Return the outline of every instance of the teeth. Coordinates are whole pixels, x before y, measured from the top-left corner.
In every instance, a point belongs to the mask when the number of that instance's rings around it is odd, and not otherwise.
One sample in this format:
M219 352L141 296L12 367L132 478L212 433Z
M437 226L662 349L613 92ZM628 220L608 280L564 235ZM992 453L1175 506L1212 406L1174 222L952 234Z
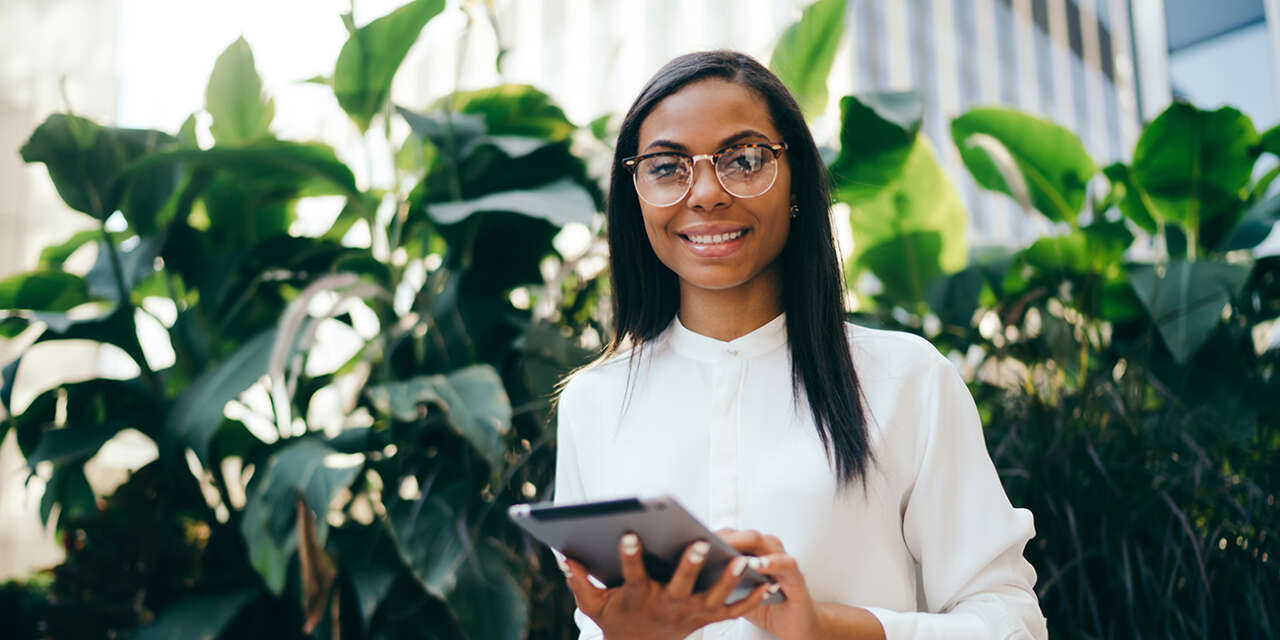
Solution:
M691 241L698 244L718 244L730 241L736 239L744 234L745 230L741 230L726 234L704 235L698 236L692 235L688 236Z

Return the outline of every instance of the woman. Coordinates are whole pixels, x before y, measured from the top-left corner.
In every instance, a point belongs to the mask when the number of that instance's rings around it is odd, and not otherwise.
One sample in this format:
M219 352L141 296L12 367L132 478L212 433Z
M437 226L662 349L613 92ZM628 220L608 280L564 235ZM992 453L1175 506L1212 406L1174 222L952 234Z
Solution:
M573 558L560 562L579 608L575 616L585 638L875 638L1044 638L1047 634L1033 589L1036 574L1021 552L1034 533L1030 512L1010 506L986 449L972 397L949 363L927 342L913 335L862 328L844 321L841 275L829 220L830 201L820 157L795 101L767 68L740 52L716 51L683 55L662 68L641 92L621 125L607 213L617 335L599 361L570 377L559 400L556 503L645 494L671 494L751 560L751 567L775 579L787 600L764 606L765 586L733 605L723 604L742 566L734 563L708 592L691 593L692 580L705 556L706 545L692 544L668 584L649 580L640 559L643 541L630 534L618 542L626 583L613 589L598 588Z

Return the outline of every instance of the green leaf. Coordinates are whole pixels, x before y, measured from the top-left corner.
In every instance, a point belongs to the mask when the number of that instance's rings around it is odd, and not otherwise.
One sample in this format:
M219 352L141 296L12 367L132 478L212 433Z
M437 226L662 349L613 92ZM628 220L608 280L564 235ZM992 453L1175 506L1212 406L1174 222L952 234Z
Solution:
M930 308L945 325L966 328L971 325L974 314L978 307L985 280L985 274L982 266L972 265L956 273L936 279L926 289L925 298Z
M529 606L519 579L519 572L515 570L500 545L490 540L485 540L475 546L458 572L456 584L446 599L453 614L466 637L500 640L520 640L525 634L529 611Z
M274 115L274 101L264 95L262 81L255 67L253 54L247 41L241 36L224 50L215 63L205 92L206 108L213 118L211 131L218 144L236 146L249 142L266 135Z
M1156 266L1143 264L1129 265L1127 271L1134 290L1146 309L1177 363L1186 363L1205 342L1221 320L1223 309L1240 290L1249 276L1249 269L1241 265L1203 261L1194 263L1180 260L1168 263L1162 274Z
M331 544L336 548L336 554L343 572L350 578L365 630L371 625L376 608L388 594L395 580L403 570L403 565L397 553L392 539L386 535L386 530L378 526L357 527L347 526L333 530L330 535Z
M953 139L967 168L982 187L1021 199L1025 193L1031 205L1052 220L1073 222L1085 202L1086 184L1098 170L1078 137L1066 129L1051 122L1013 109L990 107L974 109L953 120L951 130ZM1002 171L1001 165L1011 163L1016 168L1022 184L1010 184L1008 167Z
M362 469L362 463L337 457L337 452L314 439L301 439L285 446L272 456L260 478L256 477L250 488L241 522L241 530L249 550L251 565L257 570L272 593L278 596L283 592L288 564L298 545L296 514L296 500L300 494L310 509L317 514L316 525L317 541L323 546L327 535L329 505L337 491L348 487Z
M914 147L922 120L922 103L918 92L884 92L841 98L842 125L841 130L841 147L838 157L829 169L838 198L848 202L873 197L899 180Z
M479 90L459 92L440 99L433 107L437 110L446 110L481 116L488 134L494 136L516 136L538 138L554 142L566 142L577 127L568 120L561 108L555 105L551 97L530 85L514 84L504 84Z
M65 311L90 300L85 279L72 274L60 271L37 271L15 275L0 281L0 310L12 310Z
M133 425L129 420L111 420L101 424L68 425L67 427L45 431L41 436L39 443L35 450L27 459L27 466L34 470L39 463L47 461L59 464L84 461L96 454L99 449L119 431Z
M66 204L74 209L104 220L118 208L127 188L119 181L126 166L138 158L173 141L172 136L156 131L109 128L80 117L64 114L53 114L38 127L19 152L24 161L30 163L40 162L45 164L56 189ZM163 183L159 175L148 175L149 183Z
M587 191L570 179L566 178L537 188L497 192L469 200L429 204L428 213L437 224L446 225L456 224L480 212L506 211L544 220L560 228L572 222L590 224L595 212L595 205Z
M1117 162L1103 169L1103 173L1111 183L1113 195L1122 213L1139 227L1149 233L1155 234L1158 230L1158 225L1147 203L1144 199L1145 195L1138 186L1131 167L1122 163Z
M333 88L339 104L363 132L367 130L374 116L384 108L396 72L426 24L444 8L444 0L414 0L354 31L340 51L333 76Z
M1269 236L1280 219L1280 195L1276 195L1256 203L1247 209L1241 219L1236 225L1226 236L1225 243L1218 248L1223 251L1228 251L1254 248Z
M391 532L398 552L412 575L427 592L438 598L446 598L456 584L458 571L464 559L465 545L459 520L449 504L436 496L426 496L416 501L402 501L390 507Z
M119 259L125 291L130 293L140 283L156 272L156 259L163 239L153 235L141 241L127 251L116 248ZM99 241L98 259L85 277L91 297L122 302L109 250L103 241Z
M1273 127L1262 134L1260 138L1260 145L1262 150L1276 155L1280 155L1280 125Z
M1188 234L1199 236L1201 229L1213 223L1228 230L1241 213L1242 191L1249 182L1253 166L1259 151L1259 137L1248 117L1228 106L1212 112L1202 111L1187 103L1174 103L1144 129L1134 153L1133 173L1137 187L1141 189L1155 219L1181 225Z
M277 140L262 140L245 146L232 148L216 147L206 150L181 148L153 153L129 168L130 172L146 170L161 165L170 166L177 163L187 163L194 168L204 167L228 171L240 177L249 176L267 183L284 181L301 184L301 192L294 195L342 195L357 197L361 196L351 170L337 158L332 148L321 143L301 143Z
M261 333L241 346L228 357L204 372L179 394L167 418L164 432L179 446L188 446L194 450L202 462L209 463L209 444L222 422L225 405L265 375L276 336L276 329L272 328Z
M85 244L96 241L101 238L102 232L97 229L77 231L69 238L61 243L46 247L40 252L39 265L42 270L62 270L64 264L69 257Z
M219 637L244 606L257 595L256 590L245 588L227 591L186 596L161 611L154 622L140 629L134 637L135 640L166 640L177 638L196 640L214 640Z
M775 47L768 65L795 97L808 120L819 115L825 110L828 96L827 82L837 49L845 29L846 0L818 0L805 8L800 19L786 28Z
M87 516L97 511L96 498L84 474L81 463L55 466L53 473L46 485L40 504L40 521L48 527L61 531L70 523ZM61 507L57 520L51 519L54 505Z
M912 304L925 300L928 285L941 274L959 271L967 262L966 230L967 215L959 195L937 162L925 138L920 137L912 144L907 160L888 185L872 192L860 185L838 192L837 198L851 205L850 220L854 238L854 251L849 262L849 277L852 282L860 270L869 269L884 285L884 297L893 302ZM887 164L897 164L896 154L883 154L879 157Z
M437 405L448 414L451 428L489 461L494 470L500 468L505 450L501 438L510 428L512 411L509 398L496 371L488 365L473 365L442 375L419 376L405 381L372 386L366 392L375 408L401 421L408 422L426 416L428 404Z

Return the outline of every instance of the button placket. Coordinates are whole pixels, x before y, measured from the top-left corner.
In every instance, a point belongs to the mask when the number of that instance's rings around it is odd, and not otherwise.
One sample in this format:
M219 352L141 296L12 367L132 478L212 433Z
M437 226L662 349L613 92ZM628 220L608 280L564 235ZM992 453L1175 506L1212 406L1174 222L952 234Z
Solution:
M713 407L712 420L709 426L709 476L710 484L708 494L710 499L709 524L712 530L737 526L738 496L737 459L739 407L741 401L739 390L744 363L738 358L725 358L714 365L716 369L713 387Z

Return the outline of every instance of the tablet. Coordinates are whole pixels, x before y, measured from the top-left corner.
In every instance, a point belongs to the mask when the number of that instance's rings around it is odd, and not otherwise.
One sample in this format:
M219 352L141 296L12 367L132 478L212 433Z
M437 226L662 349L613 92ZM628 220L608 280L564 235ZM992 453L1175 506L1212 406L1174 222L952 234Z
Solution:
M695 592L707 590L716 582L730 562L741 554L709 530L673 498L666 495L570 504L553 505L549 503L512 505L507 512L513 521L540 541L582 564L592 576L608 587L620 586L623 581L618 548L620 538L627 532L634 532L640 537L646 571L652 579L665 583L670 579L686 548L696 540L707 540L711 547L695 585ZM748 568L725 603L732 603L746 597L756 586L774 581ZM784 595L780 592L766 596L765 603L784 601Z

